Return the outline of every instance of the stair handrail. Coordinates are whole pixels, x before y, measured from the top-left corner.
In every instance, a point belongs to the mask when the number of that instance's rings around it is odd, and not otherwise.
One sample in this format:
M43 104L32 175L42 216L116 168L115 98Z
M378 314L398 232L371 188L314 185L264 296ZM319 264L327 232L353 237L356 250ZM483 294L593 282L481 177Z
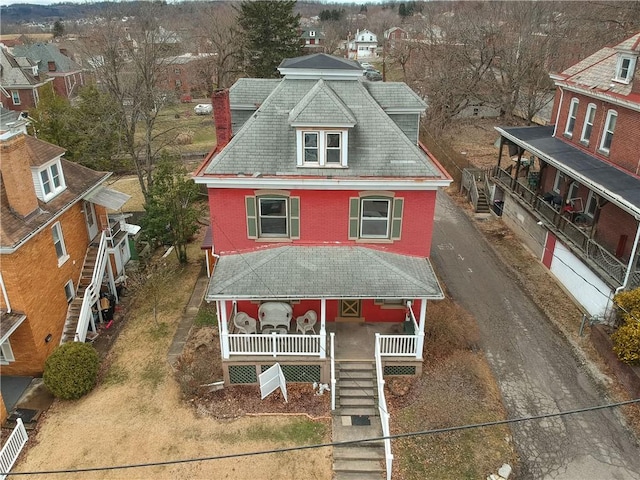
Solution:
M389 421L390 417L388 412L384 390L384 386L385 382L383 372L381 356L380 333L375 333L375 352L376 378L378 397L378 407L384 440L386 475L386 480L391 480L393 457L391 446Z
M108 258L107 251L106 231L102 231L98 248L98 251L91 281L85 290L78 321L74 341L84 342L86 339L87 329L90 321L93 316L92 307L95 302L99 299L99 294L101 287Z
M334 345L335 333L330 331L330 352L331 360L330 358L331 374L331 411L335 410L336 406L336 382L337 384L335 369L335 349Z

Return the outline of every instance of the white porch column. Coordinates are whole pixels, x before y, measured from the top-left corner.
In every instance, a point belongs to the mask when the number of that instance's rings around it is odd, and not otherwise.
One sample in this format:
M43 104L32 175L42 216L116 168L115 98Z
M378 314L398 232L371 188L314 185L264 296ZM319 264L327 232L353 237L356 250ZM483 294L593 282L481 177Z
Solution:
M115 284L115 280L112 268L110 259L111 259L109 254L105 251L107 269L108 275L108 279L111 289L110 289L115 298L115 302L119 304L119 299L117 293L116 285Z
M322 297L321 302L320 317L321 321L320 330L320 358L326 358L326 299Z
M229 359L229 342L228 321L226 305L226 301L222 300L217 302L219 329L220 327L221 349L223 359Z
M424 346L424 331L426 319L427 302L427 298L421 298L420 316L418 324L417 340L416 351L416 358L421 359Z

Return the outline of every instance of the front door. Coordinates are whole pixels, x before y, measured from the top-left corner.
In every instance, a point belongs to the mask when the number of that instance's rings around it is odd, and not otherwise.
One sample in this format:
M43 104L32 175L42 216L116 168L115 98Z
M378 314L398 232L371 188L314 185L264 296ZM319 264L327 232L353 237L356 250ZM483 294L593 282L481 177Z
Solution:
M84 201L84 212L90 241L94 239L98 232L98 228L95 211L94 204L90 202Z
M361 314L361 300L357 299L346 299L340 301L340 316L343 321L362 321Z

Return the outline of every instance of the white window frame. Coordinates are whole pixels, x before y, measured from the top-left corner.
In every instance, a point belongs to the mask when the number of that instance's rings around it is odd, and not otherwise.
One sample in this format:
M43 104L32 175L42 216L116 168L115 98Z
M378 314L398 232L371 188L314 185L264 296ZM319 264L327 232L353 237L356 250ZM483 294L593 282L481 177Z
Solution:
M585 114L583 126L581 134L580 141L588 145L591 135L593 132L593 126L595 118L595 114L597 109L596 105L592 103L589 103ZM587 128L589 128L589 131L587 135Z
M11 93L13 104L14 105L20 105L21 103L21 101L19 91L16 91L12 90Z
M6 339L0 346L0 365L8 365L15 360L15 358L10 344L10 340Z
M569 201L575 198L576 198L579 188L580 184L578 182L574 181L569 185L567 192L567 200Z
M309 32L309 36L311 37L315 37L315 34L316 32L312 30L310 31Z
M588 195L584 209L584 214L585 214L591 218L593 218L597 209L597 199L595 193L591 190L590 190ZM591 208L592 203L593 201L593 208Z
M636 61L636 56L620 54L617 61L616 68L615 77L613 80L623 83L628 84L633 77ZM624 66L626 62L627 64L626 71Z
M360 234L360 238L367 239L386 239L390 238L393 203L393 198L385 198L369 197L360 199L360 224L359 228ZM386 217L365 217L365 210L364 208L365 202L387 202L387 213ZM384 235L369 234L365 234L363 226L364 226L365 222L370 222L377 221L381 222L386 220L386 231Z
M257 232L259 238L289 238L290 234L289 219L289 203L288 198L275 196L256 196L257 220ZM285 233L263 233L262 228L262 200L272 201L280 201L284 203L285 209L284 215L272 216L265 216L265 218L285 218Z
M60 222L56 222L51 228L54 248L56 255L58 259L58 266L60 266L66 262L69 258L64 240L64 236ZM56 245L60 245L60 252L56 246Z
M571 100L564 133L568 136L572 136L575 126L577 115L579 103L579 99L574 97Z
M322 130L302 129L297 131L298 157L298 166L305 167L342 168L347 167L348 133L346 130ZM318 161L305 161L305 150L313 147L305 147L305 137L309 134L317 136L317 157ZM341 159L337 162L327 162L327 151L339 150ZM340 146L337 148L329 147L328 136L334 134L340 135Z
M65 293L67 300L68 305L70 303L74 300L75 296L75 290L72 279L71 281L70 279L64 286Z
M608 110L605 122L603 132L599 148L600 151L608 154L610 150L613 138L615 131L615 127L617 123L617 111L613 110ZM604 146L608 137L610 137L609 144L608 146ZM614 124L612 128L611 126L612 122Z
M42 200L46 202L50 200L66 189L66 185L63 173L59 159L57 159L38 169L37 176L42 196ZM47 188L50 190L47 192Z
M559 194L561 193L561 188L563 182L564 184L565 175L562 171L558 170L557 169L556 174L553 186L553 192Z

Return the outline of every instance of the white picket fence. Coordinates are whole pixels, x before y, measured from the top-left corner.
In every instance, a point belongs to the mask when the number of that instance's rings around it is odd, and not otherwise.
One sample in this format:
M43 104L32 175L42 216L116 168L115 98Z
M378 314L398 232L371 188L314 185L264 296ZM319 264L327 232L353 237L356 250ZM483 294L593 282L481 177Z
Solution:
M378 397L378 407L382 428L383 436L388 438L384 439L386 479L391 480L392 466L394 457L391 448L391 441L388 437L390 436L390 422L389 424L390 415L388 412L384 389L385 380L383 374L383 369L381 357L381 334L375 333L375 354L376 374Z
M22 420L18 417L16 426L0 452L0 480L5 480L18 457L22 449L28 440L28 436Z

